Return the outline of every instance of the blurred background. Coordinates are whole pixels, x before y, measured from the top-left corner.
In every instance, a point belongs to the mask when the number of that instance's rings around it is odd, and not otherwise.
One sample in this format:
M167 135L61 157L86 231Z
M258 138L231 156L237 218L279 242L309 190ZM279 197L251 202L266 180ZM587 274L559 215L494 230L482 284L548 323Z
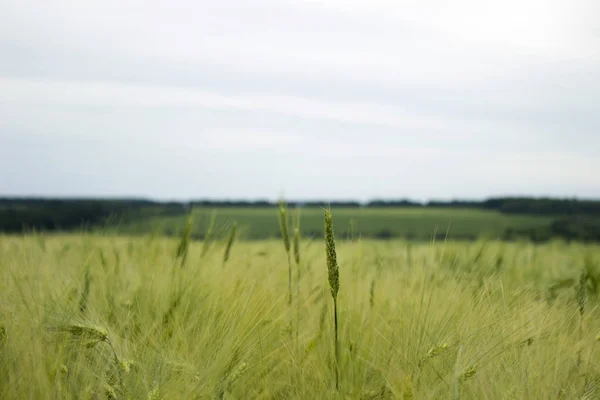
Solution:
M318 235L322 230L319 206L339 208L339 227L347 236L401 237L426 240L439 236L470 239L485 235L509 239L523 237L545 240L554 237L599 239L600 182L595 176L600 166L600 52L599 3L592 0L479 2L475 1L314 1L284 0L194 2L90 0L86 2L5 0L0 5L0 227L1 231L95 229L118 225L125 233L156 232L177 234L191 205L205 224L213 217L223 228L234 219L242 224L247 239L277 236L277 219L272 208L280 197L304 208L305 234ZM195 234L202 238L202 222Z

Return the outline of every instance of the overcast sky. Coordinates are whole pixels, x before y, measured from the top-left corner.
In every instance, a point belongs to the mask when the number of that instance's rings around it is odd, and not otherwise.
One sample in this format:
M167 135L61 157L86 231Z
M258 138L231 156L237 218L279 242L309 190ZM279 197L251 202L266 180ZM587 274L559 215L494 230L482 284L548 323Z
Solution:
M329 200L408 197L414 199L481 198L494 195L536 195L600 197L600 0L411 0L321 0L200 1L114 0L4 0L0 2L0 195L83 196L131 196L161 199L216 198L317 198Z

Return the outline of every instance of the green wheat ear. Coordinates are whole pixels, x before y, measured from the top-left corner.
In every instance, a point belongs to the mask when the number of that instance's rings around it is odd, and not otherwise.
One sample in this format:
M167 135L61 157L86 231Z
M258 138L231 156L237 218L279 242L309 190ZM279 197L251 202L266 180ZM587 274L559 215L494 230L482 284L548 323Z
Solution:
M298 227L294 228L293 246L295 263L298 265L300 264L300 232Z
M237 228L237 223L233 223L228 240L224 254L223 261L223 263L225 263L229 260L231 249L235 240Z
M214 228L216 219L216 210L213 210L210 221L209 225L205 234L202 250L201 257L204 257L208 251L212 241Z
M285 249L288 254L290 251L290 244L289 233L288 222L287 209L285 203L282 201L280 201L279 206L279 221L280 229L284 244Z
M91 279L90 270L90 265L91 264L87 263L85 271L84 282L84 287L81 296L79 304L79 308L81 313L84 314L87 308L88 301L90 292Z
M6 342L7 336L7 334L5 326L2 324L0 324L0 345L2 345Z
M104 329L92 326L85 325L81 324L65 324L67 325L62 325L56 328L56 330L68 333L72 335L77 338L81 339L96 340L100 342L108 342L108 332Z
M191 210L186 223L186 225L178 246L176 258L181 258L181 267L184 266L187 258L190 240L192 227L192 212Z
M477 372L478 368L478 364L475 364L471 365L461 372L460 377L461 380L467 380L474 376Z
M334 299L336 299L339 289L339 269L337 261L332 215L329 209L325 211L325 218L324 223L325 233L326 255L327 261L328 277L331 293Z

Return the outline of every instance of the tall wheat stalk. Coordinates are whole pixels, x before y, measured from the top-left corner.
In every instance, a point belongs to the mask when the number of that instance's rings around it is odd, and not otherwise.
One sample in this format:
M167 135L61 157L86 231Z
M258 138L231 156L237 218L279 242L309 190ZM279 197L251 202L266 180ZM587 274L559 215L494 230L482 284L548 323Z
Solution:
M585 308L587 299L587 285L589 277L588 270L586 265L580 274L579 281L576 288L576 294L578 306L579 314L579 341L583 340L583 329ZM581 348L577 354L577 367L579 368L581 364Z
M230 256L230 252L236 236L237 228L237 223L234 223L231 228L230 233L225 250L223 258L223 265L228 261Z
M339 390L339 354L338 331L338 322L337 297L339 290L339 268L338 266L335 245L334 231L331 210L327 209L325 212L324 222L325 238L326 254L328 275L328 279L334 307L334 331L335 377L336 390Z
M296 275L296 342L298 343L299 330L300 322L300 311L301 307L300 300L300 282L301 278L300 251L300 239L299 218L299 214L298 212L296 222L294 230L293 242L293 246L294 260L295 261L297 274Z
M279 215L278 213L280 230L282 237L288 261L288 305L292 305L292 270L290 250L290 242L288 224L288 218L286 204L282 201L280 201L279 206Z
M176 258L181 258L181 267L184 266L187 259L191 234L192 226L192 212L191 209L186 222L186 225L183 232L178 246Z
M216 219L216 210L213 210L211 217L210 222L205 235L202 250L201 257L204 257L208 251L210 246L212 242L212 238Z
M90 270L90 266L89 261L86 267L84 279L84 285L80 300L79 307L81 313L83 314L86 312L90 291L91 279Z
M300 287L301 274L300 246L300 231L297 225L294 230L293 244L294 258L297 270L296 279L296 294L297 298L299 297Z

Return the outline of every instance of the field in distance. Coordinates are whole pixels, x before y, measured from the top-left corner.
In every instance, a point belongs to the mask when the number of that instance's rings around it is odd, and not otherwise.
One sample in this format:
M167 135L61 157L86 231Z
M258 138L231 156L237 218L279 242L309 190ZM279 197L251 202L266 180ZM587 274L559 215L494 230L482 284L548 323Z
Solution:
M552 217L514 214L505 214L500 212L465 208L368 208L335 208L336 234L341 238L355 238L361 236L375 238L388 238L397 237L418 240L431 240L436 232L438 240L445 238L447 232L450 239L474 239L484 236L491 238L504 238L508 230L545 229L552 223ZM215 214L215 231L225 234L233 222L237 223L243 237L249 239L262 239L279 237L279 229L276 208L207 208L197 207L193 212L194 221L192 235L196 238L203 238L210 224L213 213ZM173 235L177 236L185 228L187 216L170 216L147 217L121 224L118 230L123 233L153 233ZM321 237L323 230L323 210L319 208L299 208L301 219L300 227L304 236ZM295 212L290 210L292 219L295 218Z
M193 242L183 254L178 239L158 236L54 235L33 234L0 237L0 399L505 399L599 398L600 388L598 287L600 280L600 246L556 241L544 244L508 243L493 241L419 243L363 240L338 241L339 283L339 390L335 389L332 304L323 239L299 239L299 265L292 259L292 305L288 304L288 261L282 240ZM274 225L271 211L259 214ZM419 216L414 210L405 214Z

